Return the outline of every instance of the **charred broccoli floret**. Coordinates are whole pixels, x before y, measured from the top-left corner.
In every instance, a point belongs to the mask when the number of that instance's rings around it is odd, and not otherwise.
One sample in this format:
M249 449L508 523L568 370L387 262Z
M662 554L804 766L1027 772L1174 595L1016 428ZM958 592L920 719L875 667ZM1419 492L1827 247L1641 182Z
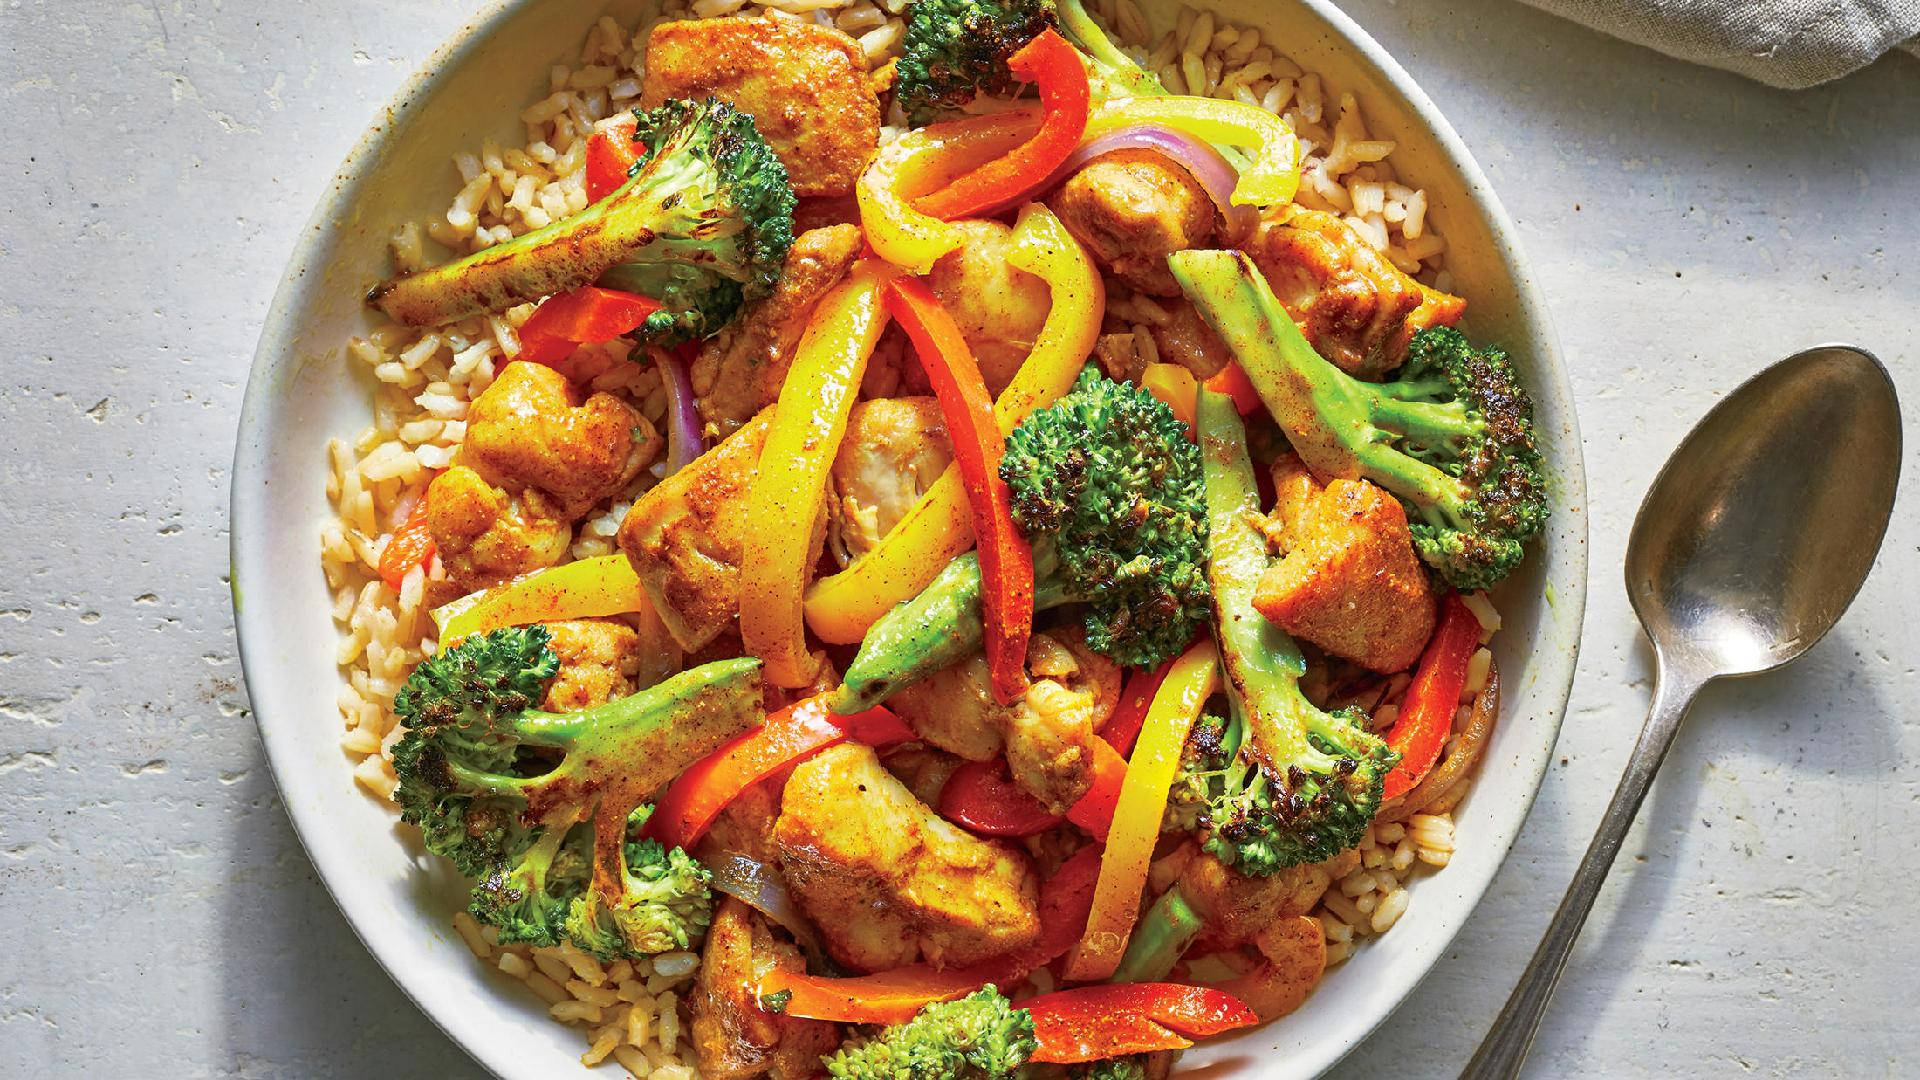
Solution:
M1028 416L1007 438L999 475L1009 485L1014 521L1034 546L1036 610L1079 602L1089 647L1127 666L1154 667L1188 645L1212 614L1205 568L1206 517L1198 449L1167 405L1134 384L1111 381L1090 365L1061 400ZM973 652L982 642L980 570L973 554L952 561L920 595L897 606L870 628L833 704L837 712L859 711Z
M1430 328L1414 336L1398 381L1374 384L1353 378L1317 354L1275 296L1257 267L1241 252L1182 251L1169 257L1169 266L1189 298L1224 339L1309 468L1324 476L1362 476L1395 494L1407 508L1416 552L1454 588L1467 591L1491 587L1522 563L1525 544L1542 530L1548 513L1543 466L1535 442L1531 401L1503 350L1473 348L1452 328Z
M508 307L596 282L652 297L664 305L636 333L660 341L713 334L732 317L744 300L767 294L778 280L792 239L793 194L784 167L747 115L715 98L698 102L671 100L651 111L637 111L636 140L648 150L622 187L574 215L453 262L389 280L374 289L367 298L394 319L410 325L431 325Z
M637 955L685 947L704 932L710 902L704 873L683 853L631 835L645 817L635 811L683 769L750 725L759 714L758 660L720 660L683 673L647 690L585 710L557 715L532 709L559 664L544 627L532 626L473 635L420 664L395 699L395 710L406 728L393 753L403 820L421 826L429 850L450 858L462 873L477 879L470 910L511 941L550 945L564 939L605 955Z
M990 984L962 999L925 1005L909 1021L889 1027L863 1044L844 1048L823 1060L828 1074L838 1080L951 1080L1010 1077L1025 1064L1036 1048L1032 1017L1026 1010L1016 1008Z
M1054 0L918 0L910 7L894 84L895 97L913 124L923 124L981 94L1003 94L1011 89L1015 81L1008 67L1008 58L1034 37L1057 23Z
M1308 700L1300 686L1306 665L1296 642L1254 610L1251 596L1267 560L1265 539L1253 522L1260 506L1243 425L1229 397L1202 390L1197 407L1209 514L1209 569L1216 605L1215 627L1228 688L1229 720L1202 722L1191 736L1186 775L1177 788L1187 801L1206 800L1197 817L1206 848L1224 862L1250 875L1266 876L1292 865L1321 861L1358 844L1381 803L1385 777L1400 757L1368 729L1367 717L1356 709L1327 713Z

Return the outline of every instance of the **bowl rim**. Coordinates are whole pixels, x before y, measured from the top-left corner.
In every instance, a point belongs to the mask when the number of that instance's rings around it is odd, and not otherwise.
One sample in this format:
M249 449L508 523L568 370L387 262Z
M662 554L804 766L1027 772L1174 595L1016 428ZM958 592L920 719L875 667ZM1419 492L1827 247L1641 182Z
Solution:
M273 413L277 387L268 374L285 342L295 340L304 279L324 266L339 222L360 193L383 144L469 54L480 48L498 28L544 0L488 0L461 28L433 50L376 114L331 177L300 233L270 304L249 370L239 421L230 488L230 585L243 678L277 791L303 849L353 932L398 987L462 1051L497 1077L521 1075L524 1066L477 1036L487 1019L429 1007L428 973L404 968L383 941L380 903L347 887L354 869L322 854L318 820L295 809L305 803L288 795L320 781L296 767L293 734L268 718L297 713L296 702L282 702L265 663L250 663L273 635L258 602L250 613L242 602L249 585L263 581L275 571L269 555L251 541L261 530L262 508L272 499L264 482L265 456L254 436ZM1473 155L1438 107L1391 54L1331 0L1292 0L1322 21L1402 98L1444 160L1457 170L1485 225L1496 256L1514 279L1516 305L1541 353L1534 383L1540 396L1562 403L1563 449L1555 474L1562 506L1579 509L1577 525L1560 524L1573 595L1554 598L1572 631L1566 651L1549 656L1538 694L1551 715L1541 718L1546 747L1533 758L1513 827L1497 854L1472 872L1465 865L1449 868L1460 911L1421 958L1395 969L1386 996L1394 1003L1342 1038L1317 1042L1305 1061L1293 1061L1317 1077L1372 1035L1427 976L1480 902L1516 842L1537 797L1564 717L1583 635L1589 564L1585 464L1573 394L1554 327L1515 235L1516 228ZM325 781L353 783L347 769Z

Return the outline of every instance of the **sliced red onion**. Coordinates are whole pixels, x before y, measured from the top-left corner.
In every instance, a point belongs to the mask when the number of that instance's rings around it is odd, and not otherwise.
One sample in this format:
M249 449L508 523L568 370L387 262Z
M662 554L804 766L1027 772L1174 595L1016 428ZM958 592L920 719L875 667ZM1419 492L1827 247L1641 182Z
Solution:
M694 396L685 363L681 358L664 349L655 348L651 350L655 362L661 370L668 399L668 456L666 466L667 475L671 475L701 455L706 449Z
M1137 125L1107 133L1082 144L1056 172L1053 182L1064 178L1099 156L1121 149L1147 149L1161 154L1186 171L1203 187L1227 223L1229 234L1240 235L1250 227L1254 211L1253 207L1233 204L1231 196L1238 182L1238 172L1212 145L1186 133L1155 125Z
M824 955L813 925L800 913L787 888L784 878L778 869L740 852L725 852L706 865L712 875L712 887L743 902L789 931L808 955Z

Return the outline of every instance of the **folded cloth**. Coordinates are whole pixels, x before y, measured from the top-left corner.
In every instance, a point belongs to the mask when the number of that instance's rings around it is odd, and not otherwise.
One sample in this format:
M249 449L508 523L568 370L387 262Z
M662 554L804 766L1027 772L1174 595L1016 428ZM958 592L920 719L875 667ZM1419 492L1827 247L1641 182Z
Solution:
M1800 89L1836 79L1869 64L1890 49L1901 48L1920 56L1920 0L1525 0L1528 4L1682 59L1730 70L1776 87Z

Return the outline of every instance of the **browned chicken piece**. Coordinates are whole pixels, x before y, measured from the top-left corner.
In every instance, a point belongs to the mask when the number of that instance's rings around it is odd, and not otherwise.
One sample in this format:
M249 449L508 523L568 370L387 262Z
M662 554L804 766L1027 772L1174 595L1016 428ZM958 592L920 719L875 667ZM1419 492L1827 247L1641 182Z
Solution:
M1337 479L1323 488L1294 454L1286 454L1272 464L1277 503L1267 531L1282 557L1269 565L1258 582L1252 603L1263 615L1293 635L1375 671L1386 673L1403 670L1416 660L1436 621L1436 597L1428 575L1413 549L1404 510L1397 500L1368 481Z
M663 440L640 414L614 395L603 392L588 394L550 366L517 361L507 365L468 409L466 433L455 462L470 467L490 482L512 491L528 487L546 493L562 517L574 521L599 502L619 493L660 451Z
M817 229L846 224L858 225L860 221L860 212L856 195L848 194L833 196L817 196L798 199L794 214L794 230L796 237L806 232Z
M559 659L559 670L549 685L540 707L546 711L563 712L589 708L635 692L643 660L640 636L630 625L612 618L592 618L544 623L550 635L549 646Z
M965 762L960 757L923 744L910 744L902 748L890 750L884 762L885 767L911 791L917 799L930 806L937 806L946 783Z
M862 235L855 225L843 225L801 232L785 259L782 277L772 294L746 307L721 333L703 343L689 371L704 422L721 435L731 434L753 415L776 401L807 321L819 300L844 277L858 255Z
M992 220L966 220L952 223L966 236L964 245L934 262L928 278L930 289L954 318L977 361L990 392L998 395L1028 356L1051 308L1051 292L1043 280L1012 266L1006 255L1012 244L1010 227Z
M773 839L773 827L779 811L781 785L772 781L747 786L717 817L696 846L698 858L709 865L729 853L745 855L764 864L772 864L778 856Z
M1466 308L1464 299L1431 289L1405 274L1334 213L1296 209L1288 216L1264 220L1255 230L1246 248L1279 299L1320 354L1350 374L1366 379L1380 379L1404 362L1406 346L1417 330L1455 323Z
M471 468L455 464L433 480L427 491L427 526L449 578L464 593L494 585L518 575L554 565L565 553L571 540L571 525L542 492L530 489L517 496L491 484Z
M726 896L716 907L694 990L689 999L691 1017L690 1034L702 1076L714 1080L749 1080L765 1075L777 1080L806 1080L820 1071L820 1057L836 1048L842 1039L838 1024L769 1013L759 1007L758 982L773 970L804 972L804 960L796 948L778 938L743 902Z
M1204 380L1218 373L1233 359L1233 353L1222 339L1201 317L1192 303L1182 300L1168 304L1170 318L1164 323L1151 327L1151 333L1162 361L1179 364L1192 372L1197 379Z
M949 466L952 457L943 415L935 399L928 397L867 399L852 406L847 429L831 470L831 501L830 548L843 567L873 549Z
M805 21L765 18L718 18L662 23L653 29L648 41L641 103L651 109L669 98L720 98L752 116L757 128L787 168L794 192L801 196L846 195L877 150L881 113L860 46L844 32Z
M1123 149L1099 156L1068 178L1048 203L1064 224L1114 276L1139 291L1158 296L1177 296L1182 293L1165 262L1168 253L1208 245L1216 230L1216 209L1205 189L1184 170L1151 150Z
M798 902L826 938L828 953L839 963L863 971L885 970L922 958L939 967L960 967L1031 944L1039 934L1037 875L1024 854L1002 843L976 837L939 817L882 767L872 748L845 743L827 750L796 766L786 785L775 833L781 867Z
M1037 631L1030 639L1027 657L1030 686L1022 698L1004 707L994 700L986 661L979 653L894 693L888 706L929 743L969 760L986 762L1005 753L1012 781L1056 813L1064 813L1091 785L1095 733L1118 704L1121 672L1116 664L1086 647L1082 630Z
M1290 866L1269 877L1255 877L1240 873L1209 854L1201 854L1191 860L1178 879L1182 893L1206 924L1205 943L1214 948L1234 947L1250 941L1261 931L1278 920L1311 912L1331 882L1325 868L1315 865Z
M739 568L746 537L753 526L744 511L774 411L770 407L716 446L645 493L626 514L617 538L665 625L684 650L693 654L735 623L739 605Z

